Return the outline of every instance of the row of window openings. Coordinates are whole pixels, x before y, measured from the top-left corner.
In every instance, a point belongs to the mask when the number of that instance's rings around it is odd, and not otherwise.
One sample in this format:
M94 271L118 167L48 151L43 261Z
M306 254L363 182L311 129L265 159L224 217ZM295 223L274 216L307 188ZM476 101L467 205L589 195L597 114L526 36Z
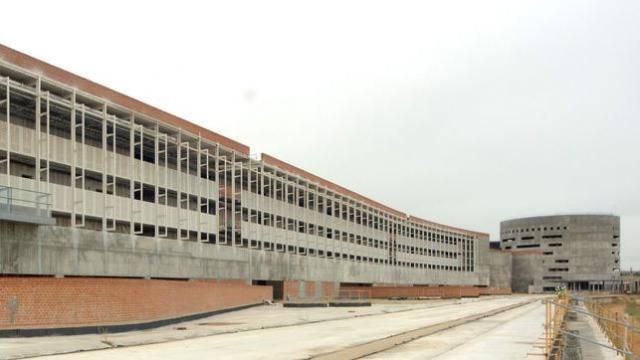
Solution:
M555 227L544 227L530 228L510 229L505 231L506 234L524 233L528 232L539 231L544 231L563 230L567 230L567 226L557 226Z
M249 248L249 243L251 249L258 250L273 251L303 255L316 256L334 258L352 261L392 265L415 268L419 268L449 271L473 271L473 251L470 251L465 261L466 270L464 266L459 266L401 261L395 260L396 253L393 249L389 249L390 259L362 256L360 255L330 251L285 244L254 240L249 240L243 237L242 240L236 239L236 245L245 248ZM208 242L215 244L215 237ZM223 245L231 245L227 243Z
M133 154L131 150L131 136L130 129L121 125L117 125L115 135L112 123L108 122L107 127L106 148L111 151L113 147L114 137L116 142L115 153L125 156L133 155L135 159L154 164L156 160L155 143L153 137L147 134L142 138L140 132L136 129L133 136ZM102 120L91 115L85 113L84 126L82 126L82 111L76 111L75 142L102 149L103 144L102 127ZM69 111L65 114L61 113L56 105L52 105L49 117L49 135L68 140L71 140L71 112ZM35 129L35 113L33 108L20 106L12 97L11 116L11 123L21 127ZM160 166L165 166L171 169L178 170L178 144L160 141L159 146L158 158ZM183 146L181 151L188 151L188 154L180 154L182 158L180 162L181 172L197 175L197 157L189 155L198 151ZM46 134L47 128L46 119L43 115L41 122L41 132ZM215 162L205 156L201 158L202 163L209 161L210 166L213 170ZM201 172L201 176L207 179L207 174ZM43 102L42 109L46 112L46 106ZM215 178L212 172L210 178ZM1 115L6 114L1 110Z
M243 247L248 247L248 244L251 243L251 248L257 250L284 252L300 255L304 255L334 258L345 260L360 262L366 262L376 264L389 264L406 267L417 268L452 271L465 271L463 266L411 262L386 259L382 258L364 256L353 254L303 247L262 241L242 239ZM472 268L472 262L470 261L466 264L468 268Z
M76 188L81 188L84 181L84 190L93 191L103 193L102 178L101 174L91 171L85 170L83 175L82 169L76 168L76 177L75 182ZM42 174L41 181L64 186L71 186L71 170L69 166L51 162L49 172L50 179L46 179L45 173ZM33 164L29 164L27 159L21 157L17 160L12 157L11 168L11 175L29 179L34 179L36 170ZM116 196L120 197L129 198L131 190L130 181L120 178L115 178L115 184L112 176L108 176L107 181L112 186L106 186L107 194L112 195L115 189ZM155 191L153 186L143 183L137 182L133 182L133 196L134 200L141 200L145 202L154 203L155 199ZM166 202L166 205L177 208L178 204L177 192L160 187L158 187L158 201L160 205ZM198 207L198 196L181 192L181 209L188 209L196 211ZM200 212L215 215L215 200L200 197ZM0 172L7 171L3 164Z
M305 222L290 218L246 208L242 208L242 221L249 222L291 231L296 231L301 233L323 237L376 248L387 248L389 242L383 240L379 240L337 230ZM423 247L412 246L400 244L397 247L399 251L412 254L427 255L448 258L457 258L458 253L449 251L434 250ZM463 242L469 249L471 244Z
M325 236L330 239L334 237L338 240L341 240L340 232L327 229L326 234L323 227L267 213L251 210L251 219L254 224L257 220L264 225L285 229L285 222L288 230L295 231L315 235L317 228L319 236ZM134 199L154 203L154 190L152 186L135 182L134 187ZM102 193L101 175L85 170L85 189ZM159 197L166 197L166 204L172 207L178 207L177 192L158 187ZM181 201L183 209L197 210L198 196L182 193L181 198L189 201ZM52 183L69 186L70 174L51 170ZM129 197L129 182L123 179L116 178L116 195L122 197ZM202 213L216 214L215 200L201 198L200 209ZM367 239L350 233L348 237L350 242L367 245ZM434 256L449 258L457 258L457 253L435 250ZM425 249L413 247L406 247L402 245L400 251L410 253L422 253ZM379 245L377 239L372 245L372 240L368 239L369 246L377 248L386 246L386 243ZM249 209L242 208L244 222L249 222ZM347 233L342 231L342 239L347 240ZM82 184L80 179L76 179L78 188ZM68 181L59 181L65 174ZM442 238L430 241L442 242ZM111 188L108 186L108 193L112 194ZM23 177L32 178L23 173ZM431 257L431 249L428 253ZM77 174L83 173L79 170Z
M559 239L563 238L563 235L559 234L552 234L550 235L542 235L541 239ZM533 240L536 238L533 236L524 236L519 239L525 241L529 240ZM516 241L516 237L511 237L513 238L508 238L502 239L502 242L507 242Z
M441 243L456 245L458 241L465 239L427 231L419 230L398 224L397 228L402 236ZM345 220L377 230L381 229L386 231L390 224L386 219L375 217L370 218L369 221L361 221L361 217L364 213L357 210L347 215L347 207L343 205L343 211L334 211ZM12 153L12 175L33 179L35 175L35 167L32 163L34 159L18 155L14 158ZM70 186L71 181L70 166L53 162L48 163L52 183L66 186ZM116 176L114 185L112 176L107 176L107 181L113 185L107 187L107 193L112 195L115 187L116 195L122 197L130 197L130 181ZM102 193L102 174L85 169L84 174L84 184L86 190ZM154 186L144 183L134 182L134 199L154 203ZM158 193L159 203L177 207L177 192L158 187ZM197 210L198 199L197 195L190 195L182 193L181 200L183 209ZM215 201L210 199L207 208L207 199L202 198L200 205L200 211L204 213L215 214ZM13 167L17 162L31 168L26 171L18 171ZM76 167L76 177L83 176L83 170ZM82 187L82 179L76 178L76 188ZM325 213L329 216L333 215L330 206ZM47 165L45 161L41 161L42 168ZM41 181L48 181L45 177Z
M561 280L564 278L561 276L543 276L543 280Z
M256 181L249 181L248 176L244 175L241 182L236 178L236 186L241 185L243 190L273 198L280 201L286 201L291 204L295 204L294 187L275 180L274 189L277 189L272 192L271 185L265 187L258 178ZM367 216L355 208L342 204L341 209L339 203L333 212L333 201L325 197L318 196L318 204L317 211L359 224L363 224L370 227L377 228L379 222L383 219L373 215L371 221L361 220ZM93 119L96 123L93 129L92 141L86 144L98 147L102 147L101 138L102 125L100 119ZM297 203L299 207L314 209L314 193L303 192L302 196L298 195L298 199ZM115 136L118 139L123 136L122 146L125 148L122 152L123 155L129 155L128 147L130 143L129 138L129 131L123 128L120 135ZM197 171L197 162L193 159L188 165L186 160L183 160L182 169L188 168L190 174L196 175ZM409 237L413 238L417 237L423 239L428 231L420 230L415 230L409 227ZM206 179L215 180L215 174L210 170L208 175L204 166L200 172L200 177ZM232 171L228 171L227 175L222 175L223 181L229 186L231 185ZM143 151L144 156L143 160L151 163L155 163L155 154L148 155ZM141 153L138 147L134 152L134 157L140 160ZM472 237L467 235L455 234L461 237L471 239ZM155 151L155 146L149 144L150 151ZM116 150L121 149L120 142L117 142ZM170 153L172 149L170 148L160 150ZM160 157L162 162L161 166L165 166L164 157ZM85 126L92 121L85 118ZM21 123L16 121L12 115L12 123ZM135 141L139 142L140 138L136 135ZM210 165L210 169L215 168L214 163ZM76 134L79 140L83 135ZM58 136L54 130L51 135ZM177 151L175 156L169 157L175 159L177 156ZM323 206L326 200L328 206ZM153 139L148 140L153 144ZM108 143L108 148L113 144ZM285 188L288 195L285 196ZM225 177L228 181L224 181Z
M389 252L391 259L386 259L332 251L265 241L251 240L237 236L236 239L236 246L254 250L275 251L285 253L333 258L351 261L366 262L376 264L383 264L415 268L439 270L452 271L473 271L473 252L471 251L464 262L464 266L398 261L395 257L395 251L391 250ZM93 230L99 230L101 226L100 218L87 217L85 225L85 228ZM154 225L140 224L143 233L139 235L153 237L154 235ZM200 233L201 241L212 244L216 244L216 234ZM69 216L64 214L53 214L57 220L59 225L69 225ZM193 231L184 230L181 230L183 236L192 241L196 241L198 237L198 233ZM177 239L177 229L161 227L160 231L165 232L169 238ZM116 225L120 233L126 233L130 223L117 221ZM231 246L230 242L225 242L220 245Z
M518 249L525 248L537 248L541 247L541 244L524 244L522 245L518 245L514 247ZM560 247L563 245L560 243L551 243L546 245L549 247ZM507 246L506 245L505 250L510 250L514 248L513 246Z
M535 248L540 247L540 244L528 244L524 245L518 245L514 248ZM554 247L563 246L559 243L555 243L551 244L547 244L551 247ZM613 247L617 247L619 243L611 243L612 248ZM515 239L504 239L503 242L507 242L512 241ZM506 246L505 249L508 250L513 248L513 246ZM530 240L528 239L524 239L524 238L521 240ZM613 255L616 252L612 252ZM561 234L559 237L562 238Z
M416 268L451 271L465 271L465 267L460 266L411 262L386 259L352 254L335 252L289 245L252 240L250 241L252 249L260 249L268 251L274 251L291 253L301 255L305 255L316 256L334 258L352 261L379 264L393 265L405 267ZM473 271L473 265L471 260L466 264L468 271ZM246 239L243 239L243 244L247 245L250 242Z
M466 269L462 266L446 265L426 263L421 263L401 261L395 260L395 253L392 260L387 259L363 256L352 254L335 252L297 246L253 240L242 239L241 247L247 247L251 242L251 248L256 250L261 249L267 251L274 251L291 253L301 255L305 255L327 257L359 262L367 262L377 264L383 264L407 267L451 271L473 271L472 253L466 263Z

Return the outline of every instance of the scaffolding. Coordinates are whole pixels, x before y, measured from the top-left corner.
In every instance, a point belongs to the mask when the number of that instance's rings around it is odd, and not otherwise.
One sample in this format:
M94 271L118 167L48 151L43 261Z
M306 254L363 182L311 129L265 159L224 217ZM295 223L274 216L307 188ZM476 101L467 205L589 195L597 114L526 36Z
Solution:
M302 172L279 166L227 147L190 129L171 124L37 74L33 74L0 60L0 101L6 129L2 137L4 156L0 156L2 183L8 185L17 182L35 190L45 190L53 194L52 207L57 217L68 217L70 226L140 236L200 242L247 249L253 251L272 251L290 256L306 256L400 268L404 271L418 269L431 276L445 270L475 272L478 236L462 231L448 231L447 242L440 239L443 229L428 226ZM16 140L19 136L30 141L33 151ZM20 82L7 75L20 73ZM28 171L21 168L34 167L33 179ZM451 256L452 251L461 255Z

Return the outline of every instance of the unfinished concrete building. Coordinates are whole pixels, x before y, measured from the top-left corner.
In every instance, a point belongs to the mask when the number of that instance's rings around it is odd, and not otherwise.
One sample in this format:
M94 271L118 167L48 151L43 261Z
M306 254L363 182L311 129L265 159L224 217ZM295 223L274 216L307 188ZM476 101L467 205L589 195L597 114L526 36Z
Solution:
M194 279L242 280L252 292L250 284L272 286L274 296L335 296L341 284L379 284L489 286L488 235L431 222L391 208L265 154L259 159L251 157L247 146L114 91L6 47L0 46L0 233L0 270L1 274L51 276L60 281L80 277L99 277L103 279L134 279L138 281ZM258 291L255 296L270 297ZM255 297L244 302L257 302Z
M575 290L619 290L620 278L620 217L611 215L560 215L523 218L504 221L500 225L501 249L512 252L512 290L520 292L549 292L560 286Z

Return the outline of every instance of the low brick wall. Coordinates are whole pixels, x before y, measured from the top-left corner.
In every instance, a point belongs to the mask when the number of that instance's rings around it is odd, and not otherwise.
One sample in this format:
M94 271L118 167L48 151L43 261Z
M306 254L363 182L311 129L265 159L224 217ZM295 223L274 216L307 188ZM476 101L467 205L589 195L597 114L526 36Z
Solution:
M511 288L495 288L488 287L484 288L480 288L480 295L510 295L513 293L512 292Z
M480 297L479 289L475 287L459 287L447 286L442 288L442 298L451 298L472 297Z
M311 299L334 298L338 295L336 283L332 282L300 281L284 281L283 286L283 295L285 300L288 299L294 300L299 299Z
M41 277L0 277L0 329L63 327L90 325L103 325L142 322L173 318L239 306L259 303L266 299L272 300L272 288L268 286L252 286L243 281L227 281L205 280L184 281L110 278L63 278Z

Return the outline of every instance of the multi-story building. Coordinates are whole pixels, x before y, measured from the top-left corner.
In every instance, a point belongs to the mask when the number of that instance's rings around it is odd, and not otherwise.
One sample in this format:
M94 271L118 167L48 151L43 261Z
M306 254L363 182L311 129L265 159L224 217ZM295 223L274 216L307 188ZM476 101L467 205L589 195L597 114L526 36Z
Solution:
M488 235L428 221L393 209L263 153L260 159L252 157L247 146L100 85L6 47L0 45L0 186L4 207L0 205L0 273L18 275L83 276L178 279L210 278L223 279L246 279L253 283L273 285L276 298L291 291L301 294L333 292L340 283L377 284L488 285Z
M559 215L514 219L501 222L501 249L513 252L512 287L514 291L527 292L551 291L560 286L575 290L609 290L618 286L620 270L620 217L611 215Z

